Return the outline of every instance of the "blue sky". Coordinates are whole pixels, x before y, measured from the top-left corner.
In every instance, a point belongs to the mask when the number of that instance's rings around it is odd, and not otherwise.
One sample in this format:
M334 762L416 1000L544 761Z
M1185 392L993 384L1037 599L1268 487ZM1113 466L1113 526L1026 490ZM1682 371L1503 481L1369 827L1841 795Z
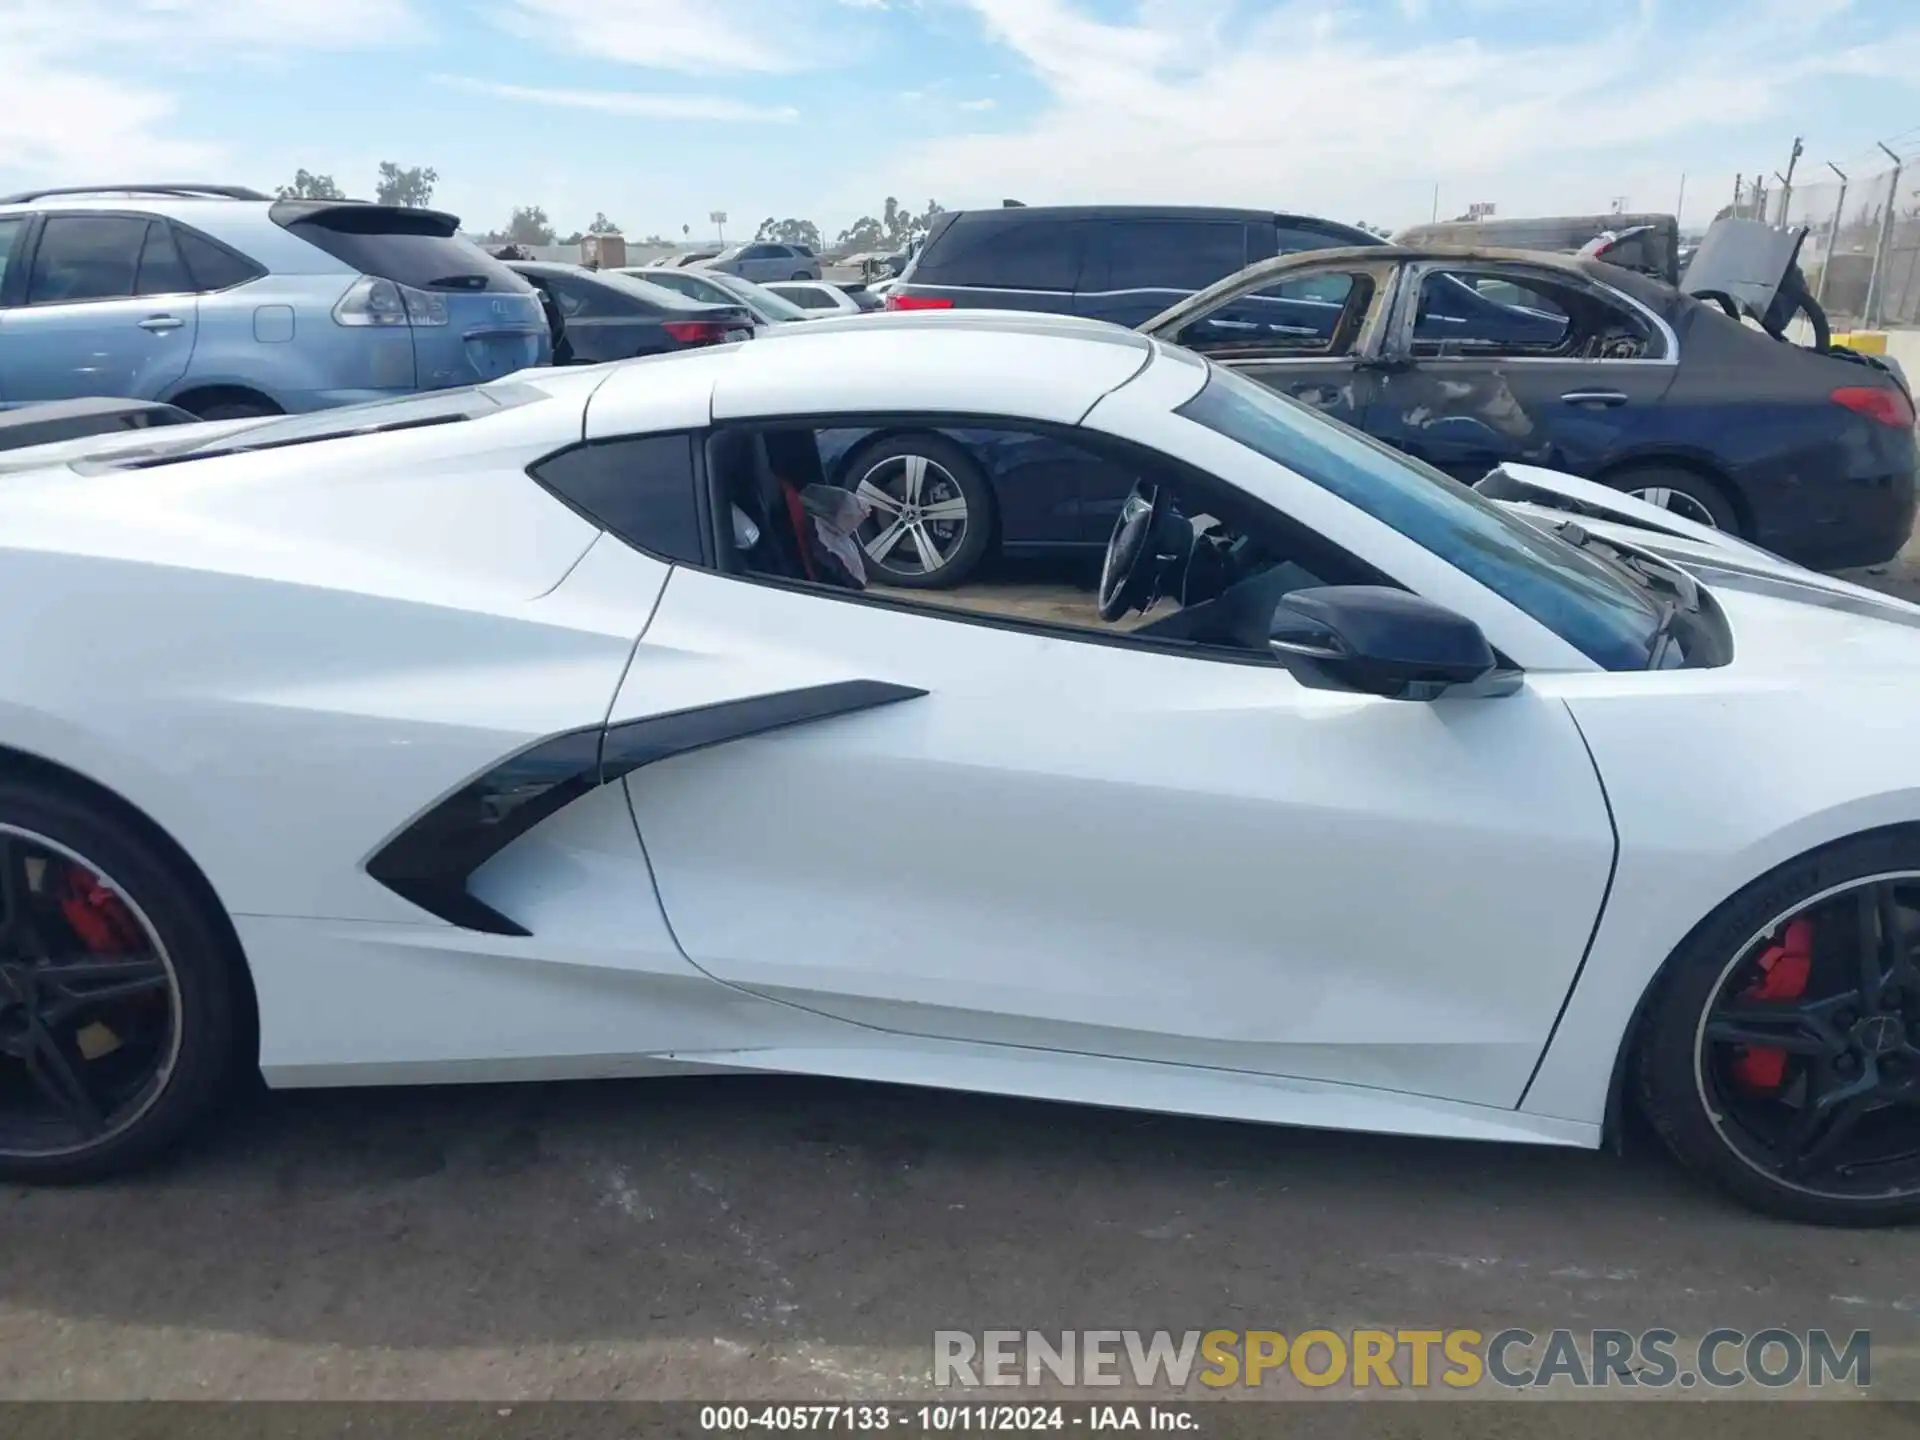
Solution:
M351 195L369 194L381 159L437 168L436 201L480 230L503 223L514 204L537 203L565 230L603 210L633 235L709 232L708 211L727 210L733 234L769 215L812 219L831 235L890 194L919 206L1114 200L1269 205L1397 226L1428 217L1437 184L1443 213L1488 200L1507 213L1674 206L1686 174L1688 219L1703 220L1730 195L1735 173L1782 166L1795 133L1806 136L1805 180L1831 159L1869 171L1876 138L1920 155L1920 0L475 0L0 0L0 191L35 183L167 178L224 179L270 189L300 167L333 174Z

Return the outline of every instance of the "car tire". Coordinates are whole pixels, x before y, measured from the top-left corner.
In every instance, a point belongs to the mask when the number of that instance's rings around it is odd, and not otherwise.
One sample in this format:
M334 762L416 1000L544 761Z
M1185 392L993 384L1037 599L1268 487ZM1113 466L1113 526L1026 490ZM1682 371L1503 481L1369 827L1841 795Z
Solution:
M803 282L809 281L813 278L806 271L797 271L790 277L790 281Z
M17 777L0 779L0 906L18 905L38 943L22 944L9 912L0 957L0 1182L70 1183L98 1179L145 1161L177 1139L217 1103L233 1070L244 1005L242 963L230 930L184 862L108 806L60 786Z
M1920 833L1901 828L1862 835L1788 862L1742 889L1701 923L1670 960L1652 997L1632 1061L1641 1105L1657 1133L1682 1164L1753 1208L1784 1218L1825 1225L1870 1226L1920 1219L1920 1159L1875 1167L1875 1143L1911 1156L1920 1145L1920 1110L1907 1101L1883 1106L1879 1089L1828 1106L1826 1098L1872 1079L1889 1094L1920 1093L1920 975L1909 958L1920 939ZM1877 954L1887 933L1900 957L1897 984L1856 1005L1847 995L1866 991L1861 946ZM1740 1042L1742 1036L1780 1039L1796 1049ZM1889 913L1879 907L1887 895L1899 896Z
M1743 533L1739 513L1722 485L1699 472L1678 466L1647 465L1622 470L1602 477L1607 485L1687 518L1737 536Z
M870 584L915 589L947 588L962 583L976 570L992 544L995 515L993 488L979 462L956 442L934 433L893 435L856 451L842 466L838 483L870 502L870 516L858 532ZM921 517L916 524L909 495L917 468L920 506L940 505L959 522ZM930 568L923 563L922 541L939 560Z

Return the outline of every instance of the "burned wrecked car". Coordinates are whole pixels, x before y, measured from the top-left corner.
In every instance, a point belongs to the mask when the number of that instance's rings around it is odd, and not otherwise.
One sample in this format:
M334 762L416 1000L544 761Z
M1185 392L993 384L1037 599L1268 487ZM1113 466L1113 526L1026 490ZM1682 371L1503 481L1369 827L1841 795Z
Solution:
M1830 569L1885 562L1906 543L1914 520L1916 455L1913 400L1897 368L1835 346L1797 270L1798 234L1751 222L1720 222L1702 244L1679 289L1590 257L1515 251L1396 246L1324 251L1263 262L1175 306L1141 327L1350 424L1457 479L1472 483L1503 462L1525 463L1592 479L1752 541L1800 563Z

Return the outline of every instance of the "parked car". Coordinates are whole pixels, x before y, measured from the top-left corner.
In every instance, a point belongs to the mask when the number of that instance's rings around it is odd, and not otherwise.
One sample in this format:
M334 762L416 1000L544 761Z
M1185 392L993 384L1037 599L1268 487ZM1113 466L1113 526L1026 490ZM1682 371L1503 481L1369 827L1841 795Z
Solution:
M1853 352L1798 346L1665 284L1590 257L1371 247L1282 259L1249 270L1157 316L1146 329L1309 404L1460 480L1476 481L1502 462L1524 462L1588 478L1746 539L1801 564L1830 569L1881 563L1899 551L1911 535L1917 501L1913 402L1899 374ZM1796 275L1778 271L1745 294L1757 319L1803 289ZM1306 296L1324 318L1302 319Z
M206 419L305 411L488 380L547 360L548 329L531 286L458 234L458 217L436 211L346 201L276 200L244 188L212 185L132 185L32 191L0 200L0 407L95 395L165 401Z
M765 287L726 273L694 269L686 270L651 267L632 267L619 272L674 291L692 299L717 304L743 304L753 316L759 328L811 318L808 312Z
M121 434L195 423L196 417L182 409L159 402L100 397L40 403L0 410L0 451L12 451L112 434Z
M808 312L819 314L856 314L880 308L880 302L860 303L865 290L851 291L827 282L771 281L764 287Z
M719 247L693 249L668 256L654 262L658 266L677 268L695 265L715 257L721 253Z
M1176 301L1263 259L1303 250L1384 242L1360 228L1311 217L1250 210L1141 206L1035 207L947 212L935 217L925 240L887 296L888 309L977 307L1052 311L1136 326Z
M572 1078L742 1067L1323 1128L1601 1150L1633 1107L1690 1170L1771 1215L1858 1226L1919 1218L1920 766L1901 696L1920 698L1920 607L1812 574L1666 512L1544 470L1511 477L1546 502L1493 500L1176 346L1062 316L828 318L754 343L589 376L558 371L290 421L107 472L37 471L0 484L0 532L22 546L0 571L0 994L0 1182L102 1178L173 1147L254 1072L276 1087ZM863 595L818 571L834 554L805 491L812 429L884 413L1060 434L1119 458L1139 482L1106 547L1097 623Z
M596 271L564 263L515 261L508 266L548 297L561 325L553 339L554 364L592 364L753 338L753 317L743 304L720 305L700 302L620 271Z
M1171 308L1144 327L1374 436L1445 474L1473 483L1504 461L1542 465L1594 480L1807 565L1833 569L1883 562L1904 546L1915 520L1916 456L1912 399L1900 374L1867 356L1795 346L1685 293L1593 258L1371 246L1293 254L1257 265ZM1039 436L1018 441L968 430L895 427L837 433L825 447L836 484L872 488L902 503L908 489L936 488L954 516L927 526L928 548L910 547L876 519L863 532L874 571L894 587L950 586L965 581L994 550L1095 555L1130 489L1130 476ZM1766 286L1746 302L1762 318L1772 310Z
M792 245L772 242L751 242L727 248L709 259L699 262L699 268L734 275L755 282L791 279L798 280L819 279L821 262L809 251Z

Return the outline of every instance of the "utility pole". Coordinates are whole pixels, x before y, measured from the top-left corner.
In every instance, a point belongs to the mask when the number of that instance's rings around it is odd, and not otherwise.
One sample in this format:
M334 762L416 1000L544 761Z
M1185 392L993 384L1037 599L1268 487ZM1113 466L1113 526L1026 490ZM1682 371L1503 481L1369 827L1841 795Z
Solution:
M1437 223L1438 217L1440 194L1440 185L1436 181L1433 194L1431 218L1433 222Z
M1830 160L1827 165L1840 179L1839 195L1835 206L1826 248L1826 254L1815 295L1816 304L1823 303L1834 261L1837 255L1850 177Z
M1879 148L1893 160L1894 167L1888 186L1881 227L1869 280L1865 319L1870 328L1880 325L1884 301L1883 273L1891 242L1901 175L1904 163L1902 157L1882 142L1876 142Z
M1736 173L1732 207L1731 218L1740 218L1744 178L1743 174Z
M1777 223L1782 226L1786 225L1788 218L1788 212L1792 191L1793 176L1796 165L1804 150L1802 137L1796 136L1793 142L1788 166L1784 174L1775 172L1782 185Z
M1675 211L1676 219L1683 219L1687 180L1687 176L1684 172L1680 178L1679 193Z

